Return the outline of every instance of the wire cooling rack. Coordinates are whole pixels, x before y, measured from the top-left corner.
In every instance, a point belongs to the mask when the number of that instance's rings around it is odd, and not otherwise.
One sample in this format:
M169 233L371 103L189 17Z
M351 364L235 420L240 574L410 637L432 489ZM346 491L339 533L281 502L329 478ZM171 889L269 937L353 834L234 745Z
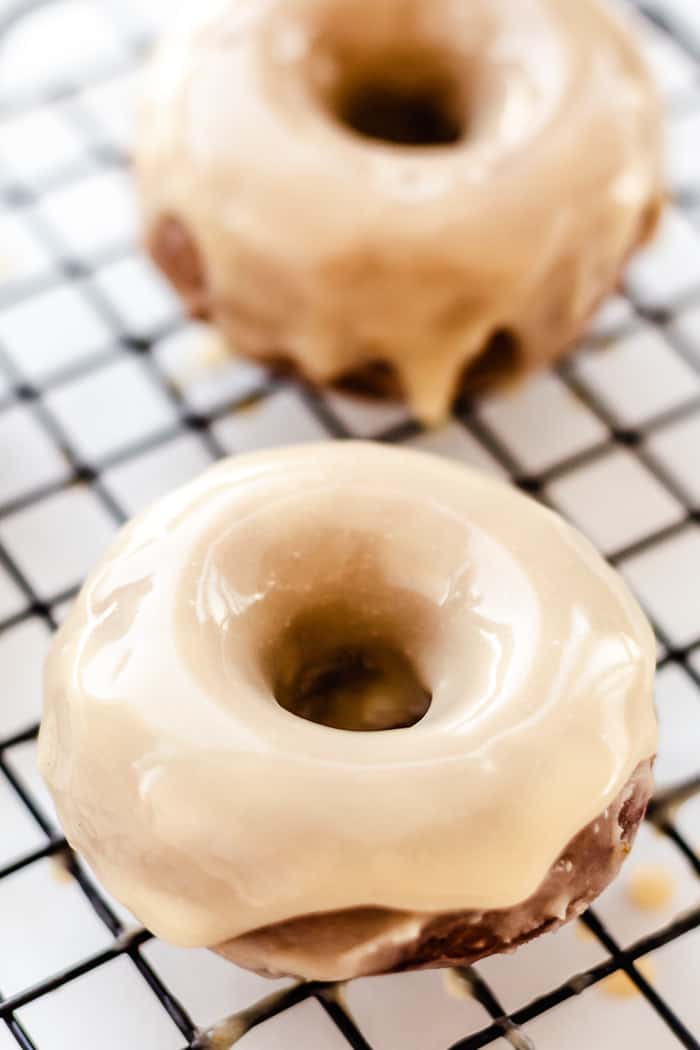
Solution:
M221 1046L239 1036L245 1048L472 1050L489 1045L547 1048L700 1046L700 1017L695 986L700 964L700 805L700 356L700 10L694 0L657 0L645 7L641 38L668 107L671 204L656 241L633 265L623 294L609 301L577 356L513 393L462 406L446 429L424 436L399 405L364 403L293 387L221 354L212 336L183 320L171 293L138 252L127 168L132 78L167 3L0 1L0 676L0 1046L55 1050L75 1046L170 1048ZM34 764L40 700L37 670L48 640L86 571L119 523L146 502L227 452L323 437L372 437L431 449L499 473L559 509L585 530L628 578L652 616L660 642L659 703L662 732L657 795L635 854L673 874L675 897L655 910L634 910L624 875L583 920L584 936L567 929L505 958L488 960L452 978L452 998L435 974L403 975L338 985L266 983L203 952L185 953L158 943L105 894L63 839ZM229 1014L213 1040L206 1030Z

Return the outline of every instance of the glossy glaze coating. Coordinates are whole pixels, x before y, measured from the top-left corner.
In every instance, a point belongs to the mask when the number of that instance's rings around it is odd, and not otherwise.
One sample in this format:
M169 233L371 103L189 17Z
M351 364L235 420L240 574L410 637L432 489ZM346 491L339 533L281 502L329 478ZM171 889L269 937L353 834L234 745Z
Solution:
M616 800L566 845L533 894L524 901L503 909L470 909L454 913L399 912L388 909L357 909L304 916L288 922L257 930L214 947L216 951L229 960L267 976L290 976L322 980L346 980L361 976L412 969L451 966L466 967L491 954L510 950L583 914L615 876L630 850L654 787L650 761L640 765Z
M506 485L429 455L361 443L337 443L254 454L223 462L130 523L92 574L55 641L46 669L46 705L39 756L66 833L110 890L156 933L183 945L215 945L254 929L302 915L365 906L427 912L510 907L533 894L566 844L619 797L640 764L655 754L656 728L652 699L655 647L650 627L621 580L583 539L556 516ZM341 608L349 635L387 639L411 660L433 698L425 718L410 728L379 732L350 732L315 724L286 711L274 700L277 642L299 614Z
M393 368L416 416L429 423L444 417L467 369L500 331L512 336L506 369L521 372L551 360L576 338L599 301L613 287L628 256L651 229L661 201L660 120L655 92L623 18L595 0L389 0L370 8L359 0L205 0L188 6L158 50L147 80L136 159L148 243L195 313L212 317L237 351L264 359L286 357L314 383L327 383L381 361ZM344 93L365 80L403 86L429 82L446 97L461 132L457 142L434 146L407 146L363 136L342 122Z

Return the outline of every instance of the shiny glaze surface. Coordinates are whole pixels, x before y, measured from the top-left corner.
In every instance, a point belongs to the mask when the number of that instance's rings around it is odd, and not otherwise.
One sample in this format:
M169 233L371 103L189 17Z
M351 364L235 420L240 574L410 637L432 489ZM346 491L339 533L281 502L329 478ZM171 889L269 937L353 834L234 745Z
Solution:
M532 895L563 847L618 796L640 763L656 752L656 727L652 698L656 646L650 627L620 578L581 537L555 515L504 484L431 456L363 443L338 443L253 454L223 462L128 524L88 581L54 644L46 668L46 706L40 741L40 760L69 840L93 865L105 885L159 935L184 945L214 945L256 928L301 915L365 905L424 912L508 907ZM298 612L343 599L349 622L370 625L410 655L433 699L418 725L386 732L352 732L316 725L281 708L272 692L274 642Z
M142 193L147 238L152 244L164 219L176 219L200 256L202 288L192 289L190 301L209 314L239 352L263 358L285 355L313 382L325 383L378 360L393 366L415 415L428 423L444 418L464 372L497 333L508 331L517 344L514 372L548 362L578 336L596 305L615 283L628 256L650 231L661 200L661 125L656 95L624 18L594 0L385 0L368 11L356 0L205 0L188 6L157 51L145 88L136 167ZM453 84L465 131L458 143L437 147L400 146L357 135L337 118L333 101L346 77L364 77L367 63L393 77L405 54L442 68ZM174 271L197 268L174 243L169 264Z

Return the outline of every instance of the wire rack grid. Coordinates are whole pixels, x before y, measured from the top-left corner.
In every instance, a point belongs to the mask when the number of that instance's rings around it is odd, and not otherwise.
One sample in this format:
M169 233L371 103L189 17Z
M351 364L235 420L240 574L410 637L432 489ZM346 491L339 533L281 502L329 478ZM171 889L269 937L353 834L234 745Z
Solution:
M467 1050L500 1043L522 1049L588 1045L554 1036L541 1022L566 1003L623 974L638 993L650 1026L645 1048L678 1045L700 1050L700 1017L651 976L645 961L688 938L700 927L700 858L684 811L700 793L700 173L700 18L692 0L658 0L645 6L640 34L668 106L672 204L655 243L633 267L624 292L607 304L578 355L516 392L461 406L446 430L425 436L400 406L362 403L289 385L245 363L222 359L205 334L183 320L171 294L137 252L128 183L128 97L154 27L135 4L81 0L0 2L0 459L0 597L0 669L4 684L0 729L0 1046L40 1050L79 1045L203 1048L242 1038L245 1046L404 1047ZM370 1019L393 1008L374 984L371 1014L349 987L315 984L247 985L214 1036L190 1008L189 981L196 982L195 964L185 966L189 977L169 982L149 932L135 926L67 846L33 766L39 707L34 666L91 561L116 527L143 503L225 454L256 446L321 437L363 436L432 449L493 470L563 511L588 532L639 592L656 626L669 711L662 710L660 789L648 815L684 873L691 906L639 931L617 930L615 909L593 908L583 920L595 946L595 961L581 970L577 952L564 952L552 983L519 1000L487 962L456 976L478 1013L452 1000L451 1012L464 1008L464 1027L443 1037L435 1019L449 1004L433 998L417 1035L399 1021L388 1035ZM104 973L116 1003L114 1026L135 1011L145 1026L112 1042L80 1031L81 1007L66 1007L71 990ZM278 1028L269 1041L254 1044L252 1035L313 1002L329 1025L306 1039L307 1028ZM91 930L72 942L72 914L76 907L89 909ZM632 1046L620 1029L599 1046ZM20 902L20 934L12 922L12 900ZM63 1002L64 1013L39 1008Z

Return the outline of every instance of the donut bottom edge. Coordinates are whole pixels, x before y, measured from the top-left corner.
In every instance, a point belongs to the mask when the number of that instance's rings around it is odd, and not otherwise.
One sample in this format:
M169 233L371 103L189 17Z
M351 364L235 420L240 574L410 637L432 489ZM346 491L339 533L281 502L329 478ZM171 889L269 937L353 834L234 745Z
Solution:
M359 908L322 914L309 914L251 932L212 948L220 955L242 967L268 977L291 977L309 980L334 981L412 970L470 965L490 955L511 951L545 932L551 932L581 915L617 874L631 847L653 791L652 758L640 764L616 800L572 839L549 870L539 888L526 901L506 909L441 913L408 913L382 908Z
M446 419L455 403L487 392L514 386L534 371L552 364L572 351L586 331L591 320L608 296L621 286L626 268L635 254L653 238L666 202L666 195L659 191L648 203L640 216L637 231L612 280L600 286L599 293L586 310L582 320L571 321L568 316L572 308L569 300L575 297L575 285L569 289L566 282L552 304L552 324L545 326L540 344L520 331L517 323L494 329L483 342L480 351L470 358L451 384L451 393L444 397L440 410L425 414L402 381L399 367L378 349L356 365L321 378L311 373L300 356L289 351L266 327L242 316L226 301L217 302L210 289L205 259L188 228L176 215L162 216L154 221L144 237L146 250L177 292L191 318L210 323L219 333L232 356L240 356L267 368L274 374L290 377L310 387L332 389L361 398L405 401L424 425L438 425Z

